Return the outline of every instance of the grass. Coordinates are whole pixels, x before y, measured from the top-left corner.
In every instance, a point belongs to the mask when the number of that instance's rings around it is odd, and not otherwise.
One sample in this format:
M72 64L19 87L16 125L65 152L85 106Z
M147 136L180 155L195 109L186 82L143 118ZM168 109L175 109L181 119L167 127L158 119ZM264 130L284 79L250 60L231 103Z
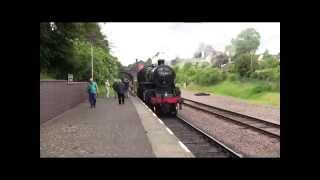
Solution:
M248 102L249 103L257 104L268 105L279 108L280 106L280 93L276 91L272 91L264 82L258 81L249 81L251 80L243 81L227 81L229 80L221 82L215 85L207 86L202 86L191 84L191 85L187 87L187 89L195 91L199 91L208 92L215 94L230 96L244 100Z

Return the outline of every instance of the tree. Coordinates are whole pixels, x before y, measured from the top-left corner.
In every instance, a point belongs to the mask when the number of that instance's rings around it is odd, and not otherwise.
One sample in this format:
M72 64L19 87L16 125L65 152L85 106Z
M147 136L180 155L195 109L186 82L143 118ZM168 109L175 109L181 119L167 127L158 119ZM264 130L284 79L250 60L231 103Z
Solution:
M243 54L239 54L234 57L235 65L235 69L237 73L241 76L249 77L251 73L253 73L257 68L258 67L257 56L252 56L251 54L247 53L241 53ZM252 63L251 65L251 59L252 58Z
M263 54L263 59L269 58L273 57L272 56L267 49L266 49L264 53Z
M224 53L219 53L221 52L217 53L213 56L211 60L211 64L215 67L219 67L220 69L221 65L228 63L228 56Z
M267 50L263 53L263 57L261 63L260 61L259 69L275 68L279 66L280 64L279 60L278 59L277 55L274 56L274 55L269 54L269 51Z
M54 74L58 78L66 77L69 70L72 69L73 64L71 63L72 55L72 40L77 37L76 27L74 23L40 23L40 71L45 72L47 71Z
M255 57L255 53L258 48L260 44L260 34L253 28L249 28L244 30L236 37L236 39L231 39L231 45L230 45L226 47L226 51L231 55L231 59L232 61L236 61L238 60L240 62L236 62L235 69L241 76L246 76L251 75L249 74L253 72L256 67ZM249 61L249 65L248 67L248 63Z
M48 73L53 74L55 79L66 79L68 73L74 73L74 80L88 80L91 75L91 45L93 46L94 58L94 75L95 79L98 83L102 83L106 79L111 79L118 76L118 72L121 65L118 61L116 57L111 56L109 47L109 43L105 36L101 33L99 25L96 23L57 23L53 22L51 23L45 22L47 23L40 23L40 73Z
M255 53L255 52L258 48L260 44L260 34L253 28L249 28L247 29L242 31L237 37L237 38L232 40L231 43L232 45L235 49L235 54L250 53L250 54Z

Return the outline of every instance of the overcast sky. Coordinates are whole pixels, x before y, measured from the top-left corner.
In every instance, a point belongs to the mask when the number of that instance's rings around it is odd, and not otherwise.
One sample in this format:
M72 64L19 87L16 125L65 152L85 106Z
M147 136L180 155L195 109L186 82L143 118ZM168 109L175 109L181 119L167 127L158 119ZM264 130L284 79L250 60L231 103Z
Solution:
M257 53L261 53L268 49L270 53L275 54L280 52L280 23L101 23L102 33L107 36L107 38L111 44L111 53L118 58L123 65L127 65L135 62L135 59L144 60L155 55L158 51L163 52L160 56L166 60L171 60L177 56L181 58L191 58L201 43L210 44L215 49L223 52L226 45L230 44L231 39L236 37L241 31L247 28L254 28L261 34L260 45Z

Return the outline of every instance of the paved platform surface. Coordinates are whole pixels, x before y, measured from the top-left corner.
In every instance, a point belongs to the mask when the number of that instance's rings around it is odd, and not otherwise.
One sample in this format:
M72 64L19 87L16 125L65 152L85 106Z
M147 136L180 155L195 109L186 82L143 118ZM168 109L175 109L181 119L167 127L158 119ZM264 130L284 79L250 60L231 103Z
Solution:
M163 122L163 121L156 116L141 100L136 97L131 97L131 99L136 108L138 114L139 114L142 124L143 125L150 143L152 147L154 153L156 157L172 157L189 158L194 156L189 150L174 134Z
M54 119L48 121L40 125L40 157L155 157L152 148L138 114L130 99L126 99L125 105L118 105L118 101L113 98L107 99L97 99L97 107L94 109L89 108L89 102L82 103L70 110L60 115Z
M221 108L230 110L236 112L263 119L264 120L280 124L280 109L261 105L253 105L235 98L225 96L217 95L210 93L210 96L195 96L194 94L198 92L189 91L189 90L182 89L181 92L182 97L183 97L196 101L203 103Z

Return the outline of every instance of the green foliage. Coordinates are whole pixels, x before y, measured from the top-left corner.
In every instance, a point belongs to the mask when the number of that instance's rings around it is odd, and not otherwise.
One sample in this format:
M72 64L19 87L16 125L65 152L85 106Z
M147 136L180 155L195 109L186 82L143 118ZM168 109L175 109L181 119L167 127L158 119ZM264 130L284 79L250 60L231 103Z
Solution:
M279 66L280 66L280 62L276 57L270 56L264 56L262 60L262 61L259 62L259 69L275 68Z
M279 81L280 79L280 68L278 67L274 68L270 68L261 70L257 70L253 73L252 73L251 77L255 79L265 80L270 81Z
M250 53L245 53L243 54L239 54L234 57L235 67L234 67L236 72L239 73L240 76L245 77L249 77L251 73L255 71L256 68L257 70L258 64L257 57L249 54Z
M227 78L227 73L219 69L208 66L204 65L206 64L198 65L196 64L194 65L190 63L186 63L181 69L177 66L173 67L177 75L176 82L179 83L184 84L182 83L187 82L187 84L193 83L203 85L207 85L214 84Z
M209 65L211 64L207 62L203 62L200 64L200 68L203 68L211 66Z
M240 76L245 77L249 77L255 70L259 68L258 65L257 57L255 54L255 52L258 48L260 44L260 35L256 30L252 28L248 28L240 33L237 37L236 39L232 39L231 41L231 45L226 46L226 51L231 57L231 61L235 62L235 64L233 68L228 71L231 72L235 72L239 74Z
M185 71L189 70L192 66L192 63L185 63L183 66L182 70Z
M228 73L227 76L227 80L230 81L238 81L240 78L238 74L234 73Z
M43 80L54 80L54 78L55 80L54 75L46 73L40 73L40 79Z
M54 27L48 23L40 23L40 72L47 72L55 74L56 78L60 78L67 76L67 70L72 68L72 64L70 60L72 56L72 43L70 40L74 38L75 34L68 32L75 30L74 24L70 23L56 23Z
M99 93L96 95L99 97L105 98L107 93L106 92L105 84L98 84ZM108 88L109 92L109 97L113 97L117 94L116 93L112 88L113 87L110 87Z
M51 74L56 79L66 79L68 73L74 74L74 80L79 81L88 80L91 76L91 46L93 47L94 59L94 79L99 83L103 83L106 79L110 80L118 76L118 71L121 65L117 59L109 54L109 42L105 38L100 31L100 26L96 23L40 23L40 72L44 74Z
M279 93L280 89L280 64L279 57L271 55L266 51L262 60L259 62L255 52L258 48L260 44L260 34L252 28L250 28L241 32L237 37L231 41L231 45L226 46L226 52L231 58L232 63L230 63L221 68L224 70L211 67L209 64L195 64L187 63L178 69L178 65L174 68L177 75L176 82L180 85L187 81L187 88L193 90L197 90L237 97L255 102L277 106L280 106L280 97ZM217 66L227 60L227 56L220 56L221 62L211 61L211 63ZM200 56L199 50L194 54L195 58ZM204 49L204 45L202 44L199 49Z
M180 68L179 66L174 66L172 67L173 69L176 73L179 72Z
M239 54L246 53L255 52L256 48L257 50L260 44L260 34L253 28L249 28L244 30L237 36L237 38L232 40L231 43L235 50L235 54Z
M224 95L242 99L248 101L249 103L260 104L270 105L272 106L279 107L280 105L280 95L278 91L273 91L272 89L272 85L268 84L266 85L264 81L260 81L248 79L241 79L243 80L232 81L226 80L214 85L207 86L191 85L187 88L194 91L210 92L209 93ZM271 91L270 89L271 86Z
M225 77L222 71L216 68L213 68L209 67L197 72L194 78L194 79L197 84L204 85L212 85L217 83L225 79Z

